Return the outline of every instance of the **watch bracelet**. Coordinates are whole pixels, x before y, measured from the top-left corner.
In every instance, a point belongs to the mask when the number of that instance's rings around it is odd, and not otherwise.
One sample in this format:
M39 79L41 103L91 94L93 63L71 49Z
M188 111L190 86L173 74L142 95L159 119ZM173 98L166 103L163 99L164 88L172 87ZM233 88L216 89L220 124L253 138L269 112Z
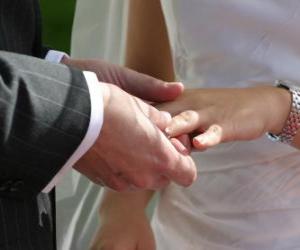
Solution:
M280 134L276 135L272 134L273 133L268 133L268 136L273 140L279 141L283 143L291 145L297 132L300 127L300 87L293 85L286 81L280 80L276 81L276 87L287 89L291 94L292 98L291 103L291 107L290 112L283 128Z

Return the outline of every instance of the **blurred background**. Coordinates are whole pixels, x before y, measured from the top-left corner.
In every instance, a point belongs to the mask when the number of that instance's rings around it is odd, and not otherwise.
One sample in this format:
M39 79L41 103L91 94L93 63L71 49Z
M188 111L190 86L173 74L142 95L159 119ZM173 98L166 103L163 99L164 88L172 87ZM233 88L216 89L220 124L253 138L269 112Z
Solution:
M40 0L42 12L43 20L43 34L44 44L50 47L69 53L70 51L70 47L71 33L74 14L75 8L76 0L50 0L52 1L46 0Z

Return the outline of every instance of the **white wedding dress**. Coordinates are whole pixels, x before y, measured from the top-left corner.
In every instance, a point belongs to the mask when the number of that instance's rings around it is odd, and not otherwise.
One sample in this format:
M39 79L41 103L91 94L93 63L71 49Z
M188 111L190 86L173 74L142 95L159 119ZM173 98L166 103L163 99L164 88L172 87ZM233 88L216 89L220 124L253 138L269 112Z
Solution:
M286 145L275 143L264 137L256 141L227 143L205 152L192 154L198 165L199 179L189 188L182 188L173 184L161 192L161 196L152 221L158 250L285 250L300 249L300 152ZM254 0L161 0L168 28L177 79L183 82L188 88L241 87L265 83L272 84L276 78L300 83L300 0L266 0L262 1Z
M172 185L163 191L153 219L153 225L159 250L179 249L184 250L283 250L300 249L300 152L288 146L272 142L265 137L251 142L242 142L226 143L206 152L194 154L198 169L199 179L188 189ZM233 87L245 87L265 82L272 84L275 79L285 79L300 83L300 1L264 0L265 1L249 0L244 1L238 0L163 0L162 3L168 27L177 79L183 82L188 88Z

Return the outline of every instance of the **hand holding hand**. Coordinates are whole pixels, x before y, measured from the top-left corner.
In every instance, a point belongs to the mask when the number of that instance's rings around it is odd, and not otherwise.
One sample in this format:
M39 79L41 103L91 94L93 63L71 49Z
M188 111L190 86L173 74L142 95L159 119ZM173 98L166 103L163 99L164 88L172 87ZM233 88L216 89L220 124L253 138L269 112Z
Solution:
M286 90L269 86L260 86L260 87L233 89L205 89L187 90L175 101L156 106L160 109L170 112L174 117L166 131L172 138L184 134L197 133L193 140L193 145L196 149L203 150L223 142L239 140L250 140L258 138L267 132L271 132L277 134L281 131L289 114L291 98L290 93Z
M173 100L181 94L184 88L183 84L178 82L169 83L141 73L135 71L130 69L112 64L106 62L101 60L85 59L78 59L66 58L65 56L62 62L63 63L70 66L76 67L82 70L89 71L96 73L97 77L100 82L110 83L115 85L119 87L128 93L132 95L140 98L147 101L158 102L162 102L169 101Z
M165 186L171 180L181 185L186 186L190 185L196 178L196 168L194 163L190 156L179 153L165 135L161 131L167 126L168 118L165 114L159 111L135 97L129 95L116 86L109 84L103 84L104 94L105 97L104 102L105 109L104 116L104 123L100 135L95 144L75 165L76 169L96 183L100 183L119 191L127 190L132 185L137 188L146 189L156 189Z
M103 83L105 98L104 123L100 136L94 146L75 165L76 169L96 183L105 185L119 191L127 190L131 188L156 189L167 185L171 179L184 187L190 184L196 179L196 169L194 163L190 157L179 153L175 148L183 147L178 140L172 139L173 145L160 130L164 130L167 124L168 117L140 100L124 92L125 91L144 100L155 102L168 101L172 100L182 93L184 86L180 83L168 83L140 73L99 60L80 60L64 57L62 63L84 70L96 73L99 81L111 83L115 85Z

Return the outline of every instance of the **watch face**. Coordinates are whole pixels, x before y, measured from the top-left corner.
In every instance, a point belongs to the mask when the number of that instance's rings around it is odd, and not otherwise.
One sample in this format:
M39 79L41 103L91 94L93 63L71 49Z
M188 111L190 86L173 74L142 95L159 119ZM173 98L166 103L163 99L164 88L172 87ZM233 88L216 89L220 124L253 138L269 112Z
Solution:
M280 137L271 133L266 133L267 137L271 140L275 142L276 142L280 141Z

